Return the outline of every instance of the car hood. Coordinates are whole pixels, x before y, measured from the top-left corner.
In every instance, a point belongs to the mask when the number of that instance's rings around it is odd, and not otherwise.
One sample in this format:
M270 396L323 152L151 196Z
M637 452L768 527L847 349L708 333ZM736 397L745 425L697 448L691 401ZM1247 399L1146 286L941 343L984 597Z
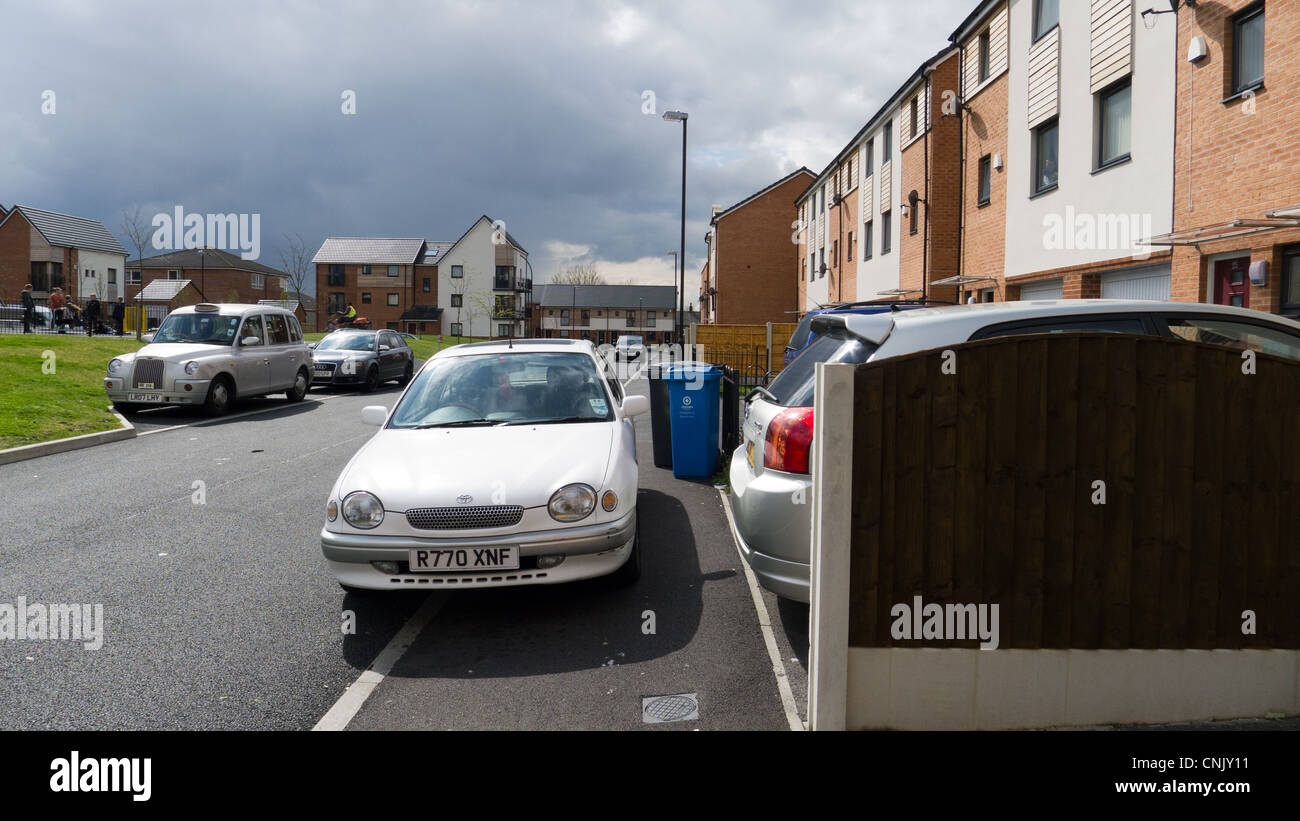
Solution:
M383 429L358 452L338 481L338 498L361 489L376 494L387 510L400 512L415 507L503 504L537 507L546 505L554 491L567 484L581 482L600 492L607 473L617 422L485 427L479 428Z
M135 358L159 358L171 361L182 361L202 356L224 353L230 353L234 350L232 346L211 344L177 343L148 343L135 353Z
M352 359L356 360L360 359L373 358L376 354L372 351L352 351L337 349L329 349L325 350L313 349L313 360L317 362L337 362Z

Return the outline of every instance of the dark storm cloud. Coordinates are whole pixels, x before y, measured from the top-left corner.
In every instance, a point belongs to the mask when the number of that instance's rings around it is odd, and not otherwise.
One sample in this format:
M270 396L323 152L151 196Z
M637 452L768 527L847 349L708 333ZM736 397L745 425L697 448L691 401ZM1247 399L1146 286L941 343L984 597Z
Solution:
M681 127L642 113L645 91L654 92L656 110L689 110L688 271L699 271L710 204L729 205L803 164L819 170L922 59L933 53L973 5L973 0L877 1L827 4L766 2L643 4L581 3L51 3L7 8L0 41L10 69L0 75L0 204L27 204L99 218L118 234L123 210L261 213L263 261L275 265L282 234L297 233L313 248L327 235L379 235L455 239L481 212L503 220L530 251L539 279L576 257L597 262L611 280L670 281L668 252L678 246ZM356 92L356 115L340 112L345 89ZM55 91L56 114L41 114L43 91Z

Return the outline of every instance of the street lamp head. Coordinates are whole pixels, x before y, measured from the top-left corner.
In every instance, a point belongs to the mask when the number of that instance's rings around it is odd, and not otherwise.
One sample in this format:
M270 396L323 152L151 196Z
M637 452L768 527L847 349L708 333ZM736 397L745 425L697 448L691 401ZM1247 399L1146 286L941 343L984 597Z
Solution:
M671 111L666 111L662 116L664 120L671 121L684 121L688 119L688 112L673 110Z

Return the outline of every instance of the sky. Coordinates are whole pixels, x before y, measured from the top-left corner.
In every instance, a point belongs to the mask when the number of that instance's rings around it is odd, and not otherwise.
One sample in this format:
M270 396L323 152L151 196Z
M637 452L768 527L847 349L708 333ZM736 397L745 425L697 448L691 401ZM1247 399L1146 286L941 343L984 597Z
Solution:
M0 45L7 69L0 73L0 200L102 220L135 256L122 228L123 214L139 208L147 221L160 212L260 214L261 262L278 267L286 236L299 236L312 253L327 236L374 236L456 240L482 213L501 221L527 250L538 282L572 264L594 264L609 283L671 284L681 218L681 126L659 116L670 108L688 111L686 272L697 284L712 205L730 206L804 165L818 173L923 60L935 53L975 5L975 0L858 0L854 2L420 2L73 2L2 2Z

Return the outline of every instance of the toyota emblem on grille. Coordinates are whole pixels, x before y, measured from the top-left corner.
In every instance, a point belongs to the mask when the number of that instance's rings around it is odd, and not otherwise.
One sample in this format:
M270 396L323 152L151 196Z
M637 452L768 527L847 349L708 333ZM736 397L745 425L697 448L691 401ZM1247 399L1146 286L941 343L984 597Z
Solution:
M473 497L469 494L462 494L456 498L456 501L461 504L469 504L473 502Z

